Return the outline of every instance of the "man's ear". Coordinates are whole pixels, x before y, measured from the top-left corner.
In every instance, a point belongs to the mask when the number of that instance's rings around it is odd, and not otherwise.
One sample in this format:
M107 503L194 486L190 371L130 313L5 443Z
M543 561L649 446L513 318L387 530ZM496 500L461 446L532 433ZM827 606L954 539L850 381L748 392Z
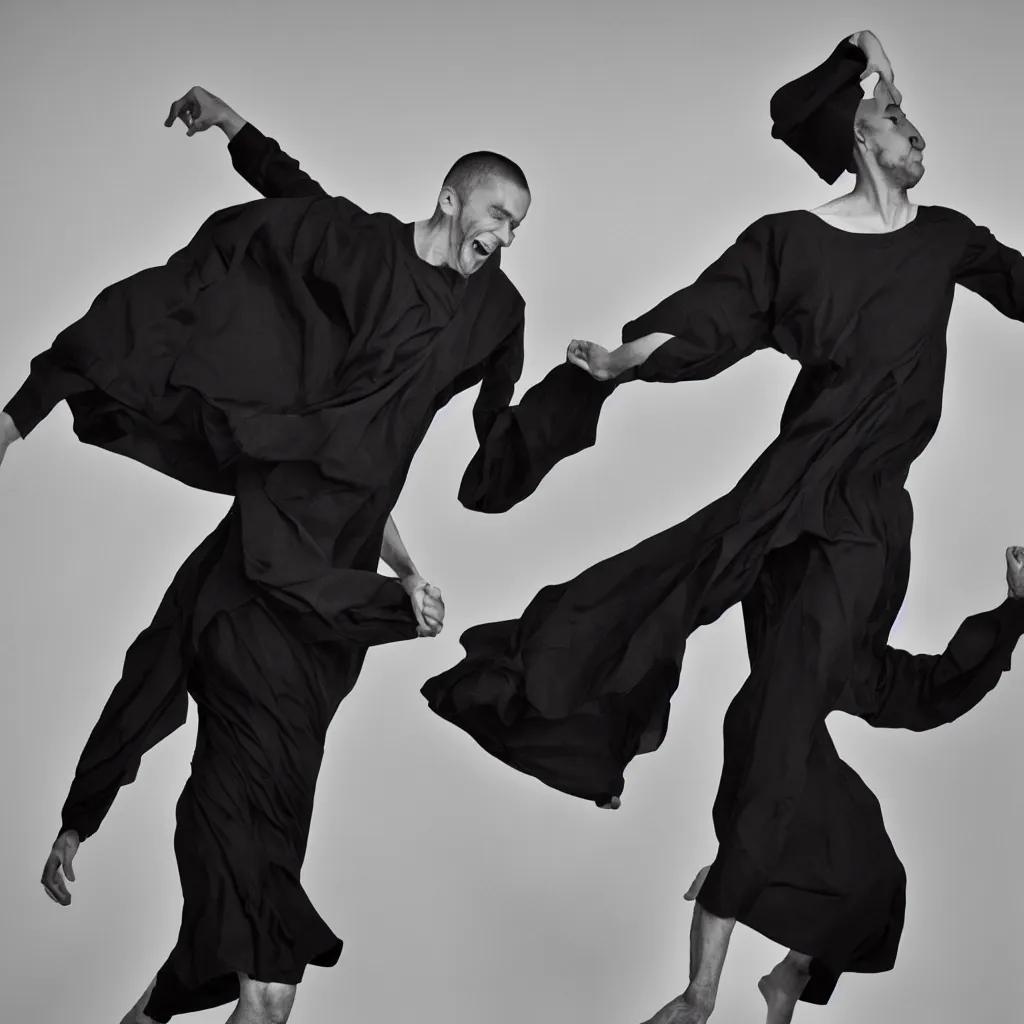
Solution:
M460 211L461 203L455 190L450 186L442 186L437 202L438 209L448 216L454 216Z

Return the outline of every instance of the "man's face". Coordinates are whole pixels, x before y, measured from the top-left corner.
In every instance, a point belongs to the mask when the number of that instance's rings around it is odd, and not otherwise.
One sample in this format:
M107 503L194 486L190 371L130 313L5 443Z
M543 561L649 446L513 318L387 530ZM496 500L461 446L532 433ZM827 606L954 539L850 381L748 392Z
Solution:
M450 241L452 267L467 277L481 268L489 257L497 248L510 246L517 230L527 214L531 200L530 193L502 177L490 176L476 184L461 202L451 189L446 203L442 193L442 206L452 217Z
M900 188L911 188L920 181L924 174L923 153L925 142L919 131L906 117L900 107L890 103L885 105L873 99L865 99L858 112L857 136L890 183Z

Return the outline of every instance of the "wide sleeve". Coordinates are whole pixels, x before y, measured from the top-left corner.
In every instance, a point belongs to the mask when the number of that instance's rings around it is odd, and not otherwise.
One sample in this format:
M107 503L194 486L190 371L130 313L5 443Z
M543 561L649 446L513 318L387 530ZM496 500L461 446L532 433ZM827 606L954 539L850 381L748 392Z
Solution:
M1001 313L1012 319L1024 322L1024 256L1018 251L1000 243L988 228L971 224L963 250L954 273L955 281L982 297Z
M913 654L889 646L875 664L874 706L858 714L874 727L925 731L954 721L977 705L997 684L1003 673L1009 670L1014 649L1024 630L1024 599L1009 598L994 610L968 617L959 628L943 653L937 655Z
M93 386L79 374L64 368L52 350L45 350L31 360L29 376L3 409L12 419L22 438L27 437L53 410L58 404L74 395L90 391Z
M568 362L555 367L514 406L510 405L523 365L523 311L521 307L506 338L485 366L480 390L472 414L479 445L463 476L458 495L460 503L470 510L493 514L507 511L536 491L541 481L560 461L594 445L601 407L618 382L598 382Z
M266 136L252 125L247 122L228 144L228 148L234 169L265 198L286 198L323 197L328 195L324 188L299 166L299 162L284 152L275 140Z
M306 200L258 200L212 214L189 243L162 266L151 267L103 289L83 316L60 332L47 350L33 358L28 377L5 408L24 437L62 400L67 401L79 440L137 460L186 484L221 493L233 492L230 465L237 449L228 419L257 399L284 405L294 400L294 381L280 369L292 365L288 347L321 313L310 297L308 269L317 257L329 227L356 208L344 200Z
M693 284L674 293L647 312L626 324L621 331L624 345L651 334L660 333L672 335L634 373L639 380L665 382L706 379L717 375L754 351L770 345L778 277L771 230L761 221L746 230L717 261L705 270Z

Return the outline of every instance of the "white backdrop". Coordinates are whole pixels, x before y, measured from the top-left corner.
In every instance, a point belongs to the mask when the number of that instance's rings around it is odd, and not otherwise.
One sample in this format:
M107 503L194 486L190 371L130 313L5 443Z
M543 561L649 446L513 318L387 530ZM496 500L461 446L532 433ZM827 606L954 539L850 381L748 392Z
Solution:
M521 162L535 191L532 212L503 264L528 301L526 387L558 362L571 336L616 343L619 326L691 279L762 213L821 204L851 182L828 189L769 132L768 99L779 84L823 59L843 34L871 27L889 51L908 114L928 139L927 174L915 198L957 208L1023 248L1019 50L1024 14L999 0L960 5L866 3L842 15L819 3L491 2L260 3L23 0L0 20L0 78L5 104L0 172L0 400L20 386L31 359L109 283L167 259L213 210L254 197L232 170L219 131L193 137L161 127L170 102L196 83L215 91L298 158L328 189L409 220L429 215L442 173L462 151L495 148ZM461 656L458 634L473 622L517 615L536 591L685 517L729 488L773 437L796 365L766 353L705 384L628 387L607 406L597 448L563 465L528 504L500 518L470 514L455 502L458 479L473 450L469 393L445 409L421 450L395 517L416 561L444 591L450 615L442 638L377 649L332 727L303 880L319 910L347 943L337 969L309 969L292 1020L382 1022L412 1012L425 1024L643 1020L686 985L688 906L681 894L715 849L710 813L720 765L722 713L748 670L738 609L692 638L666 745L630 768L623 810L610 815L502 767L426 709L418 686ZM6 708L1 720L0 928L5 1020L116 1022L160 965L176 937L180 899L171 842L174 802L187 774L196 720L156 749L79 856L71 909L51 904L37 884L78 754L120 670L125 648L150 618L177 565L220 518L227 503L77 443L62 405L0 470L0 649ZM1023 660L981 706L956 725L924 735L884 733L838 716L829 722L842 754L876 791L909 876L909 908L898 968L885 976L846 976L827 1011L803 1007L797 1017L836 1023L1010 1021L1020 1003L1020 814ZM1003 547L1024 541L1019 450L1024 330L964 292L952 315L944 424L909 480L917 511L912 586L893 641L913 651L940 651L964 617L1003 599ZM782 952L743 928L734 937L715 1020L756 1021L764 1011L754 983ZM223 1022L223 1008L192 1017L199 1024Z

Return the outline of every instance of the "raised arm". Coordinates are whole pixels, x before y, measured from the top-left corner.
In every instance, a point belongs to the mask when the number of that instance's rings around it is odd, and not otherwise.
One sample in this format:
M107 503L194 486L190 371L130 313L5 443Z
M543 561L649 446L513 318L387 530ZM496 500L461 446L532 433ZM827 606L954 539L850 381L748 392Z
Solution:
M955 281L979 295L1006 317L1024 322L1024 256L1018 251L1000 243L988 228L970 224L962 255L954 271Z
M216 126L227 136L233 168L265 198L294 198L328 196L327 192L299 166L298 161L284 153L276 141L265 136L218 97L198 85L172 104L164 126L170 127L179 119L186 126L188 137Z
M62 368L52 350L46 350L31 360L29 377L0 413L0 464L11 443L27 436L62 401L73 395L89 391L92 387L82 376Z

